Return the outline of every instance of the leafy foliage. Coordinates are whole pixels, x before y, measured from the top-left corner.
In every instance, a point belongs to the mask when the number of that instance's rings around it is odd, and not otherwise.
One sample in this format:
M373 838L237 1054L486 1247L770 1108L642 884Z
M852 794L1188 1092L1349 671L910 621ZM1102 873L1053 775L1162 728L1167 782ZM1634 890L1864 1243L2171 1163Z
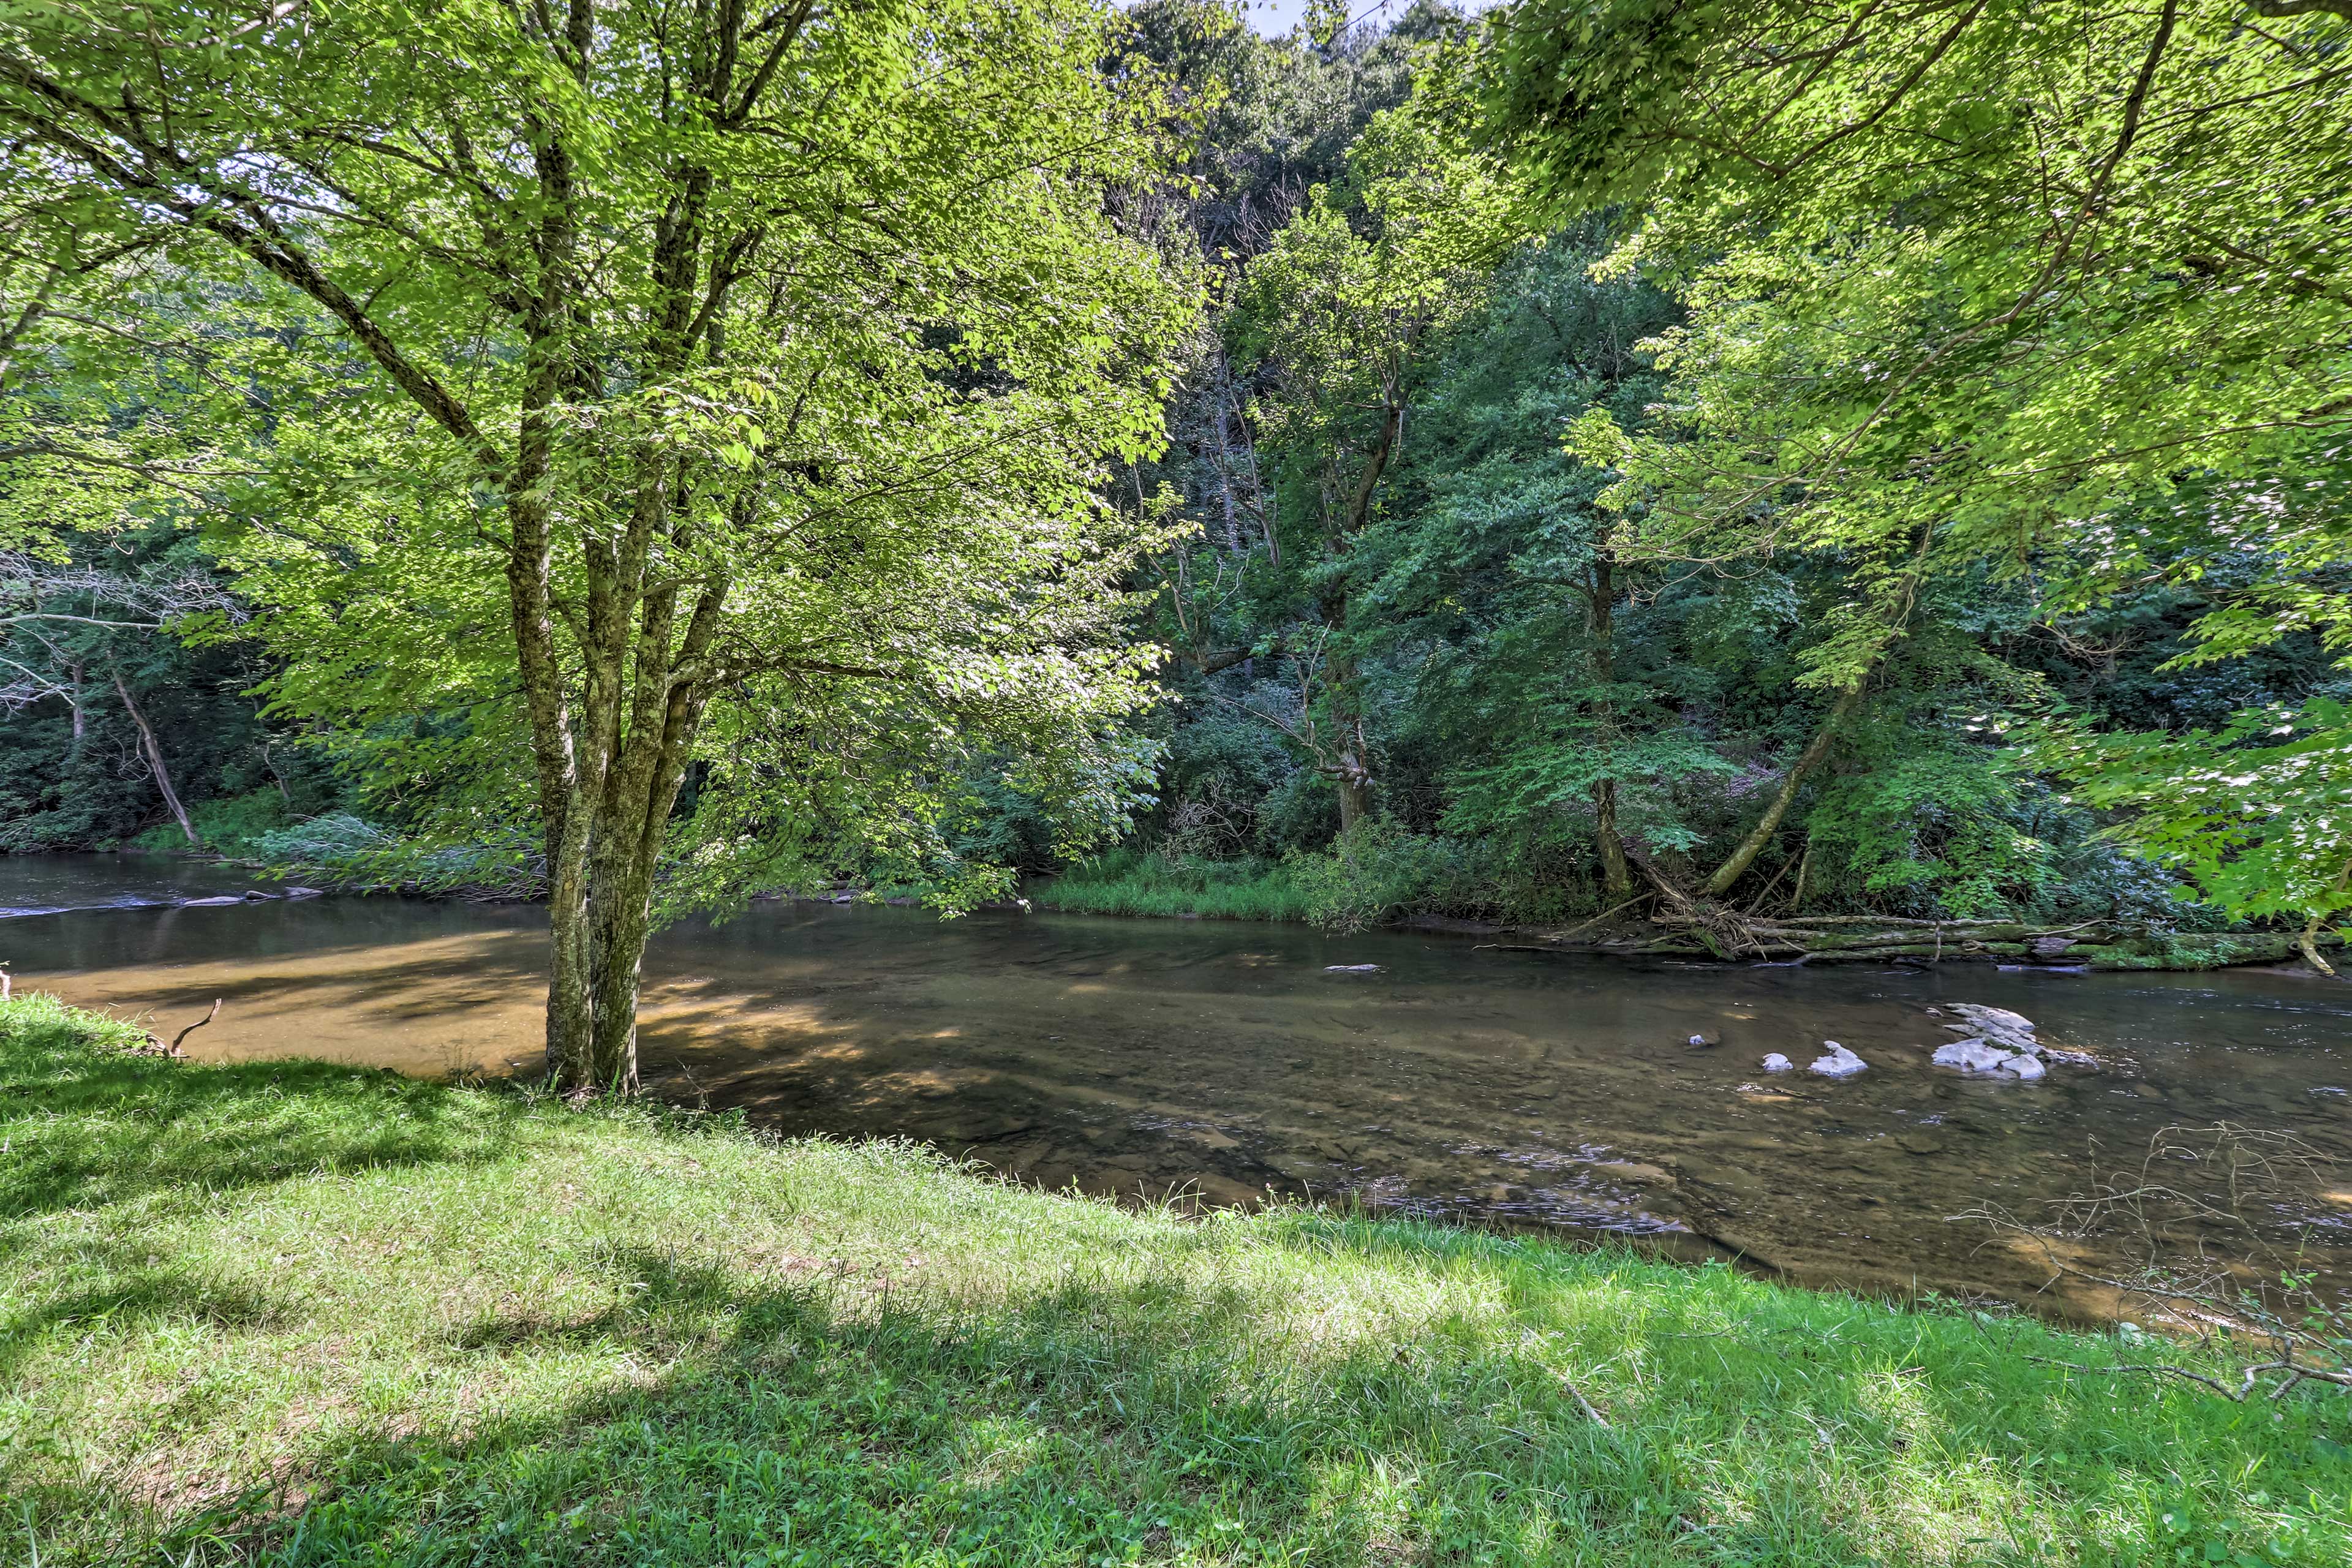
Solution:
M2344 762L2352 748L2352 711L2333 700L2320 700L2295 712L2249 710L2221 729L2169 735L2064 732L2043 742L2040 754L2046 764L2069 778L2089 804L2132 812L2119 831L2129 842L2189 871L2209 894L2242 913L2323 920L2352 907L2352 770Z
M63 599L16 594L4 654L27 680L0 751L1 837L16 847L177 834L377 885L541 891L585 921L569 961L607 1057L627 1016L624 955L648 921L782 885L887 884L951 912L1048 872L1069 907L1375 921L1410 910L1580 919L1663 881L1776 909L2189 925L2331 920L2345 908L2347 518L2347 24L2336 7L2172 0L2141 12L1986 5L1518 0L1475 21L1431 0L1372 26L1328 7L1274 40L1221 0L901 9L729 18L650 1L601 9L590 45L495 6L287 14L207 46L209 17L165 7L145 31L29 12L5 35L17 124L0 274L0 542L32 573L103 572L121 595L202 576L211 601L65 631ZM181 831L126 702L149 713L191 826ZM103 654L127 677L117 704L75 696Z
M1598 200L1638 203L1640 219L1612 264L1674 282L1690 314L1651 344L1670 388L1643 430L1596 413L1578 424L1577 450L1622 474L1608 500L1630 519L1629 549L1660 560L1708 563L1810 553L1833 562L1853 589L1804 654L1801 685L1856 691L1907 635L1933 583L1990 569L2027 578L2044 615L2079 614L2157 580L2196 589L2202 599L2177 667L2241 657L2297 638L2344 652L2351 417L2340 396L2352 337L2339 175L2352 155L2344 18L2301 6L2255 26L2239 4L2167 4L2153 9L1779 4L1728 10L1623 0L1522 0L1494 22L1480 63L1492 124L1523 174L1569 210ZM2227 833L2188 858L2207 894L2250 916L2286 910L2223 868L2236 852ZM2196 752L2153 740L2101 754L2193 766ZM2330 776L2352 768L2352 755L2315 740L2302 764ZM2105 803L2149 797L2122 786Z
M12 125L10 215L83 319L135 339L147 325L110 272L161 254L211 290L209 317L232 321L236 396L182 398L166 439L123 460L199 491L282 666L273 694L283 713L385 735L422 715L451 715L377 760L454 788L462 810L537 831L554 929L550 1058L575 1084L633 1081L635 973L685 774L705 768L681 862L707 890L834 835L917 868L952 854L940 831L977 755L1013 759L1008 783L1070 801L1072 832L1098 831L1132 799L1138 754L1114 733L1153 657L1128 636L1119 575L1151 535L1120 524L1099 495L1107 458L1140 456L1190 306L1181 255L1114 209L1162 163L1154 76L1105 71L1108 18L1081 0L1009 7L956 0L843 11L628 5L392 4L268 13L222 36L212 7L162 5L118 18L33 8L0 30L0 116ZM199 411L219 456L199 483L184 464ZM1003 877L942 868L950 903ZM116 458L50 444L39 455L68 468Z

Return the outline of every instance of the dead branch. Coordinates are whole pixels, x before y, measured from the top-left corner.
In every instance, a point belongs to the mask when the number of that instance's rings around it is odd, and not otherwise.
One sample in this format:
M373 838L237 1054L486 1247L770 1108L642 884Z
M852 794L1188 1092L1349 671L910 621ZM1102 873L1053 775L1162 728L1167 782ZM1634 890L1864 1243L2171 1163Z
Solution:
M1559 933L1551 940L1563 942L1654 897L1654 893L1643 893L1618 904L1564 931Z
M2170 1376L2203 1385L2235 1402L2243 1403L2259 1385L2264 1373L2284 1372L2289 1374L2272 1386L2266 1397L2276 1400L2301 1382L2322 1382L2352 1388L2352 1373L2315 1369L2285 1360L2255 1363L2242 1369L2241 1383L2234 1390L2221 1380L2172 1364L2124 1363L2105 1367L2029 1355L2028 1361L2089 1374L2145 1374L2157 1377Z
M1573 1400L1587 1417L1596 1426L1605 1430L1610 1428L1610 1424L1594 1405L1571 1381L1563 1376L1559 1379L1561 1387Z
M2263 1386L2273 1400L2306 1382L2352 1393L2352 1298L2301 1256L2300 1226L2284 1246L2273 1239L2276 1220L2328 1183L2332 1168L2315 1148L2291 1134L2222 1124L2199 1128L2167 1127L2153 1137L2137 1168L2103 1178L2089 1192L2053 1200L2046 1221L2032 1225L1990 1204L1952 1217L1977 1221L2038 1247L2051 1270L2050 1284L2069 1280L2113 1291L2149 1321L2239 1362L2234 1389L2227 1380L2168 1362L2122 1362L2110 1365L2046 1363L2095 1375L2139 1375L2193 1383L2240 1403ZM2084 1241L2137 1260L2134 1266L2106 1270L2077 1262Z
M183 1056L183 1045L187 1037L198 1029L215 1020L223 1004L223 999L216 998L205 1016L183 1028L173 1039L167 1050L167 1054L173 1057Z

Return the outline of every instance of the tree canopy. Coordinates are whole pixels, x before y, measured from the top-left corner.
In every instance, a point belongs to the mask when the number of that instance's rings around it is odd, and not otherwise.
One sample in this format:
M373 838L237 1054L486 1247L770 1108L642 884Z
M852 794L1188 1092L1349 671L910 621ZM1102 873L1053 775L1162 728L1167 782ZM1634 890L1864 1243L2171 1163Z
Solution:
M1574 926L1644 920L1658 941L1752 952L1765 926L1958 921L2166 943L2228 926L2320 955L2352 879L2352 20L2334 0L2183 0L2053 10L2012 0L1517 0L1475 16L1434 0L1372 23L1328 5L1271 39L1224 0L895 0L880 6L577 0L541 8L378 0L360 7L28 5L0 27L0 845L197 841L361 883L545 895L555 930L551 1059L571 1085L627 1081L637 956L655 921L807 880L901 889L953 911L1044 875L1065 904L1278 910L1349 925L1412 910Z
M1623 0L1521 0L1496 20L1483 68L1497 142L1562 211L1616 202L1639 214L1612 264L1675 280L1690 315L1654 344L1670 389L1639 432L1597 416L1579 427L1578 449L1623 474L1614 502L1639 514L1640 551L1713 564L1804 551L1835 552L1858 588L1837 634L1811 649L1805 685L1857 690L1915 613L1921 579L1989 570L2024 580L2048 614L2073 614L2154 583L2197 586L2206 598L2176 665L2189 668L2305 637L2337 656L2352 651L2346 500L2352 472L2352 299L2345 266L2352 188L2352 37L2326 7L2167 2L2156 7L1792 4L1726 8ZM2239 908L2340 909L2347 829L2340 789L2299 797L2301 858L2271 866L2295 889ZM2297 754L2340 775L2352 763L2352 737L2325 704L2269 720L2307 736ZM2207 797L2193 812L2227 843L2249 831L2237 805ZM2063 772L2108 751L2058 752ZM2190 831L2178 816L2150 842Z
M1118 573L1139 539L1116 524L1095 489L1105 458L1140 453L1189 302L1181 268L1115 207L1157 164L1150 75L1105 72L1106 16L1084 4L770 6L572 2L560 8L399 4L226 11L209 5L20 9L0 37L0 122L11 133L10 228L28 275L120 336L149 335L148 277L214 279L247 325L213 366L245 395L204 402L241 526L224 546L286 660L279 705L364 726L423 708L447 714L540 823L555 933L550 1061L572 1083L632 1081L635 975L676 796L698 756L735 792L727 832L756 837L780 807L820 800L835 819L924 855L920 823L961 786L961 759L990 746L1018 755L1017 776L1117 818L1137 759L1109 736L1150 656L1120 636Z

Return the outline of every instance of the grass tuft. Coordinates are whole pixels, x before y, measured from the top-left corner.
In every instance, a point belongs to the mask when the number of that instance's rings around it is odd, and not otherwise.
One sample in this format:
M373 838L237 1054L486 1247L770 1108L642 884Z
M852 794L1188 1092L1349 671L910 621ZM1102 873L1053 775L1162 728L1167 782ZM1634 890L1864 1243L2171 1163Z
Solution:
M125 1032L37 996L0 1007L0 1562L215 1563L2346 1563L2352 1556L2352 1438L2343 1398L2319 1390L2242 1408L2192 1391L2064 1373L2029 1357L2099 1361L2117 1346L2023 1320L1895 1308L1603 1250L1297 1207L1199 1220L1006 1186L900 1142L779 1142L729 1121L636 1106L574 1110L516 1089L435 1085L314 1064L197 1066L127 1054Z
M1173 860L1158 854L1119 849L1076 864L1030 894L1038 906L1072 912L1122 916L1192 917L1224 920L1306 921L1311 914L1310 898L1284 863L1256 858L1221 861L1192 857Z

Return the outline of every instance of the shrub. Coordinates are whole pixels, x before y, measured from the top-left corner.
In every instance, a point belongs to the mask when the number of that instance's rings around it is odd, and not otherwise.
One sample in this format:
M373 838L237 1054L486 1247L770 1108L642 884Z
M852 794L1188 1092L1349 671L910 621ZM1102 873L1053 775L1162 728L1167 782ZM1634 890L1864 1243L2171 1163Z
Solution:
M189 809L191 823L203 847L231 858L259 857L258 842L287 826L290 814L284 796L274 787L268 786L240 795L201 801ZM134 847L154 853L186 849L187 842L177 823L168 821L140 832L131 841Z
M1392 818L1360 823L1322 853L1295 851L1283 862L1306 900L1307 919L1322 929L1342 932L1357 931L1407 912L1458 908L1481 902L1472 852L1457 840L1414 834Z

